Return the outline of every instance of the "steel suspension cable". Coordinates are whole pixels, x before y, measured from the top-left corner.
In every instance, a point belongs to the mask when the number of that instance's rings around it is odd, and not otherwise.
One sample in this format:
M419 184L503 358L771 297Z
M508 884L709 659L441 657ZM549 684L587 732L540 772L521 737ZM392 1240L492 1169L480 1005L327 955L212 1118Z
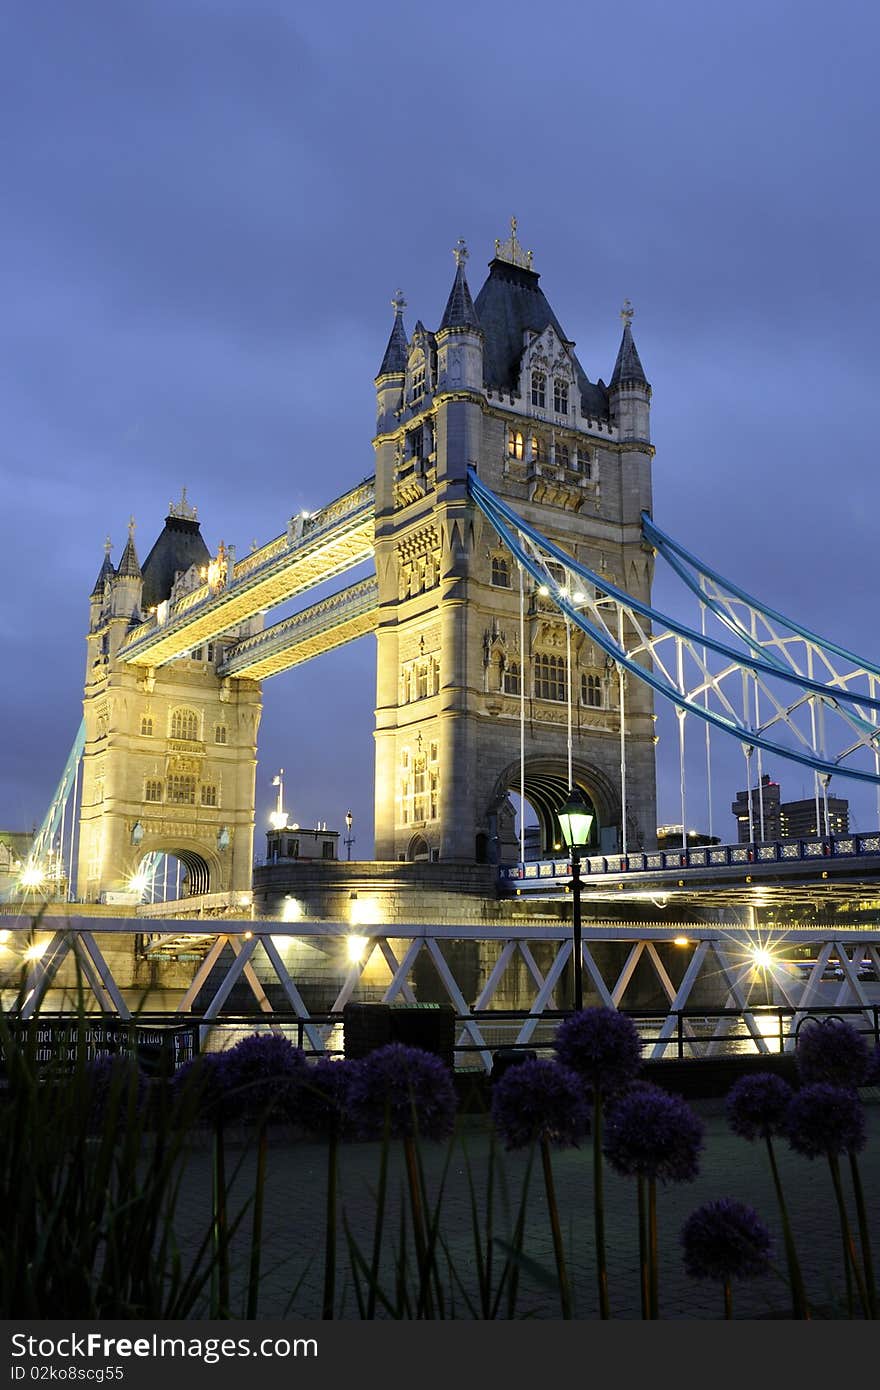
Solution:
M525 785L525 683L526 673L525 650L524 589L524 568L519 564L519 653L520 735L520 862L525 864L525 816L526 812Z

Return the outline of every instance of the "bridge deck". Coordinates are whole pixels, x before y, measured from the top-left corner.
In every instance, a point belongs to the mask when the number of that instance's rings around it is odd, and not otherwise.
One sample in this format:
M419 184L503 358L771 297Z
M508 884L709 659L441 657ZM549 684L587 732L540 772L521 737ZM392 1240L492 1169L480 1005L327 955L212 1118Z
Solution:
M375 577L370 577L272 626L261 633L246 639L227 650L226 658L218 669L219 675L262 679L274 675L375 630L378 623L378 585Z
M302 532L282 535L234 566L231 582L224 587L201 585L136 629L120 651L121 658L133 665L160 666L234 626L370 559L373 553L375 495L373 481L369 480L302 523Z

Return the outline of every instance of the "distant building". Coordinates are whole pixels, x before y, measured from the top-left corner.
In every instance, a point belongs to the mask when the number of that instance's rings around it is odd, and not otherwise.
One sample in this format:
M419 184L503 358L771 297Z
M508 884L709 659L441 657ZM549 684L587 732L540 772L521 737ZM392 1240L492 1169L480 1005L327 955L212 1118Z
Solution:
M340 832L328 830L320 824L315 828L307 828L296 825L270 829L267 833L267 846L266 863L270 864L285 860L311 861L316 860L336 860Z
M731 809L737 819L738 843L748 843L750 839L768 841L800 838L825 832L824 798L819 797L819 827L816 822L816 797L781 803L781 786L766 774L761 777L760 787L751 788L752 817L751 836L749 817L749 793L745 790L739 791ZM827 801L830 832L835 835L847 833L849 828L849 802L844 798L829 796ZM761 832L763 811L763 837Z
M656 832L658 849L680 849L682 845L682 824L659 825ZM718 844L721 840L716 836L710 836L695 829L687 830L686 840L688 847L695 847Z

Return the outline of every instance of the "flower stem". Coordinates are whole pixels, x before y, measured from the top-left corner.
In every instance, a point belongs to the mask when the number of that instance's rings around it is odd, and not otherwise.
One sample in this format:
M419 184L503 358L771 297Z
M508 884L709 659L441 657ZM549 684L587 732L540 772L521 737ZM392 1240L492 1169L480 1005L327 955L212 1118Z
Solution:
M553 1178L549 1144L546 1138L541 1138L541 1152L548 1206L560 1292L563 1319L572 1319L571 1292L566 1267L560 1222Z
M649 1295L650 1317L655 1320L659 1317L659 1289L657 1243L656 1179L652 1176L648 1181L648 1233L649 1255Z
M602 1141L602 1101L598 1085L593 1090L593 1160L594 1188L594 1229L600 1316L604 1321L610 1318L605 1229L603 1166Z
M246 1317L250 1320L256 1319L257 1313L260 1272L262 1233L268 1140L267 1135L267 1122L263 1121L259 1127L257 1149L257 1163L255 1189Z
M642 1319L647 1320L650 1315L647 1233L646 1191L644 1178L640 1173L637 1178L638 1208L638 1224L640 1267L640 1287Z
M376 1306L386 1197L388 1160L390 1141L390 1115L386 1106L377 1192L373 1246L371 1259L370 1278L366 1314L367 1321L374 1319Z
M726 1278L723 1283L724 1303L724 1316L726 1320L732 1320L733 1315L732 1310L732 1287L730 1278Z
M795 1319L810 1320L810 1313L798 1257L771 1136L767 1134L766 1143L781 1219L793 1304L793 1315Z
M337 1193L338 1177L338 1138L335 1130L330 1132L327 1154L327 1175L324 1284L322 1306L322 1319L332 1319L334 1315L336 1260Z
M872 1318L877 1319L878 1313L877 1292L864 1192L861 1179L859 1166L855 1152L850 1149L849 1154L851 1171L859 1228L863 1267L870 1311Z
M871 1318L870 1306L864 1279L858 1259L849 1223L846 1207L837 1155L829 1151L828 1159L838 1206L843 1244L844 1261L846 1270L848 1305L850 1318L854 1316L852 1293L852 1280L854 1276L865 1318Z
M218 1114L215 1121L214 1142L214 1165L215 1241L217 1257L218 1291L218 1316L228 1317L230 1304L230 1283L227 1206L227 1190L225 1168L225 1136L222 1116Z
M424 1303L425 1316L432 1319L433 1313L430 1285L431 1271L428 1264L424 1212L421 1197L420 1179L415 1141L413 1135L407 1135L403 1140L410 1199L420 1287L418 1304Z

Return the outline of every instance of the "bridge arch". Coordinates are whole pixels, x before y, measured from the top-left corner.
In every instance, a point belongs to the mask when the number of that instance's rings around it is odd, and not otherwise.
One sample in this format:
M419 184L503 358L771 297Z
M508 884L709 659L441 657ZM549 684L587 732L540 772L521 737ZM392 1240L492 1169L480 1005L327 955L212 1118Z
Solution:
M147 836L141 844L137 874L141 873L144 865L150 861L151 857L163 855L178 861L186 870L186 890L182 897L198 896L219 890L223 883L222 869L219 855L204 844L176 836Z
M557 814L567 797L569 789L567 764L564 759L546 758L525 758L525 798L537 815L541 831L541 853L552 853L555 847L563 842ZM609 777L594 765L575 760L572 765L573 782L593 808L594 818L590 840L591 847L600 845L602 827L619 825L621 812L619 794ZM496 780L487 810L487 823L493 827L498 858L509 858L512 824L509 810L505 821L505 807L510 807L509 794L520 795L522 788L520 762L509 763Z

